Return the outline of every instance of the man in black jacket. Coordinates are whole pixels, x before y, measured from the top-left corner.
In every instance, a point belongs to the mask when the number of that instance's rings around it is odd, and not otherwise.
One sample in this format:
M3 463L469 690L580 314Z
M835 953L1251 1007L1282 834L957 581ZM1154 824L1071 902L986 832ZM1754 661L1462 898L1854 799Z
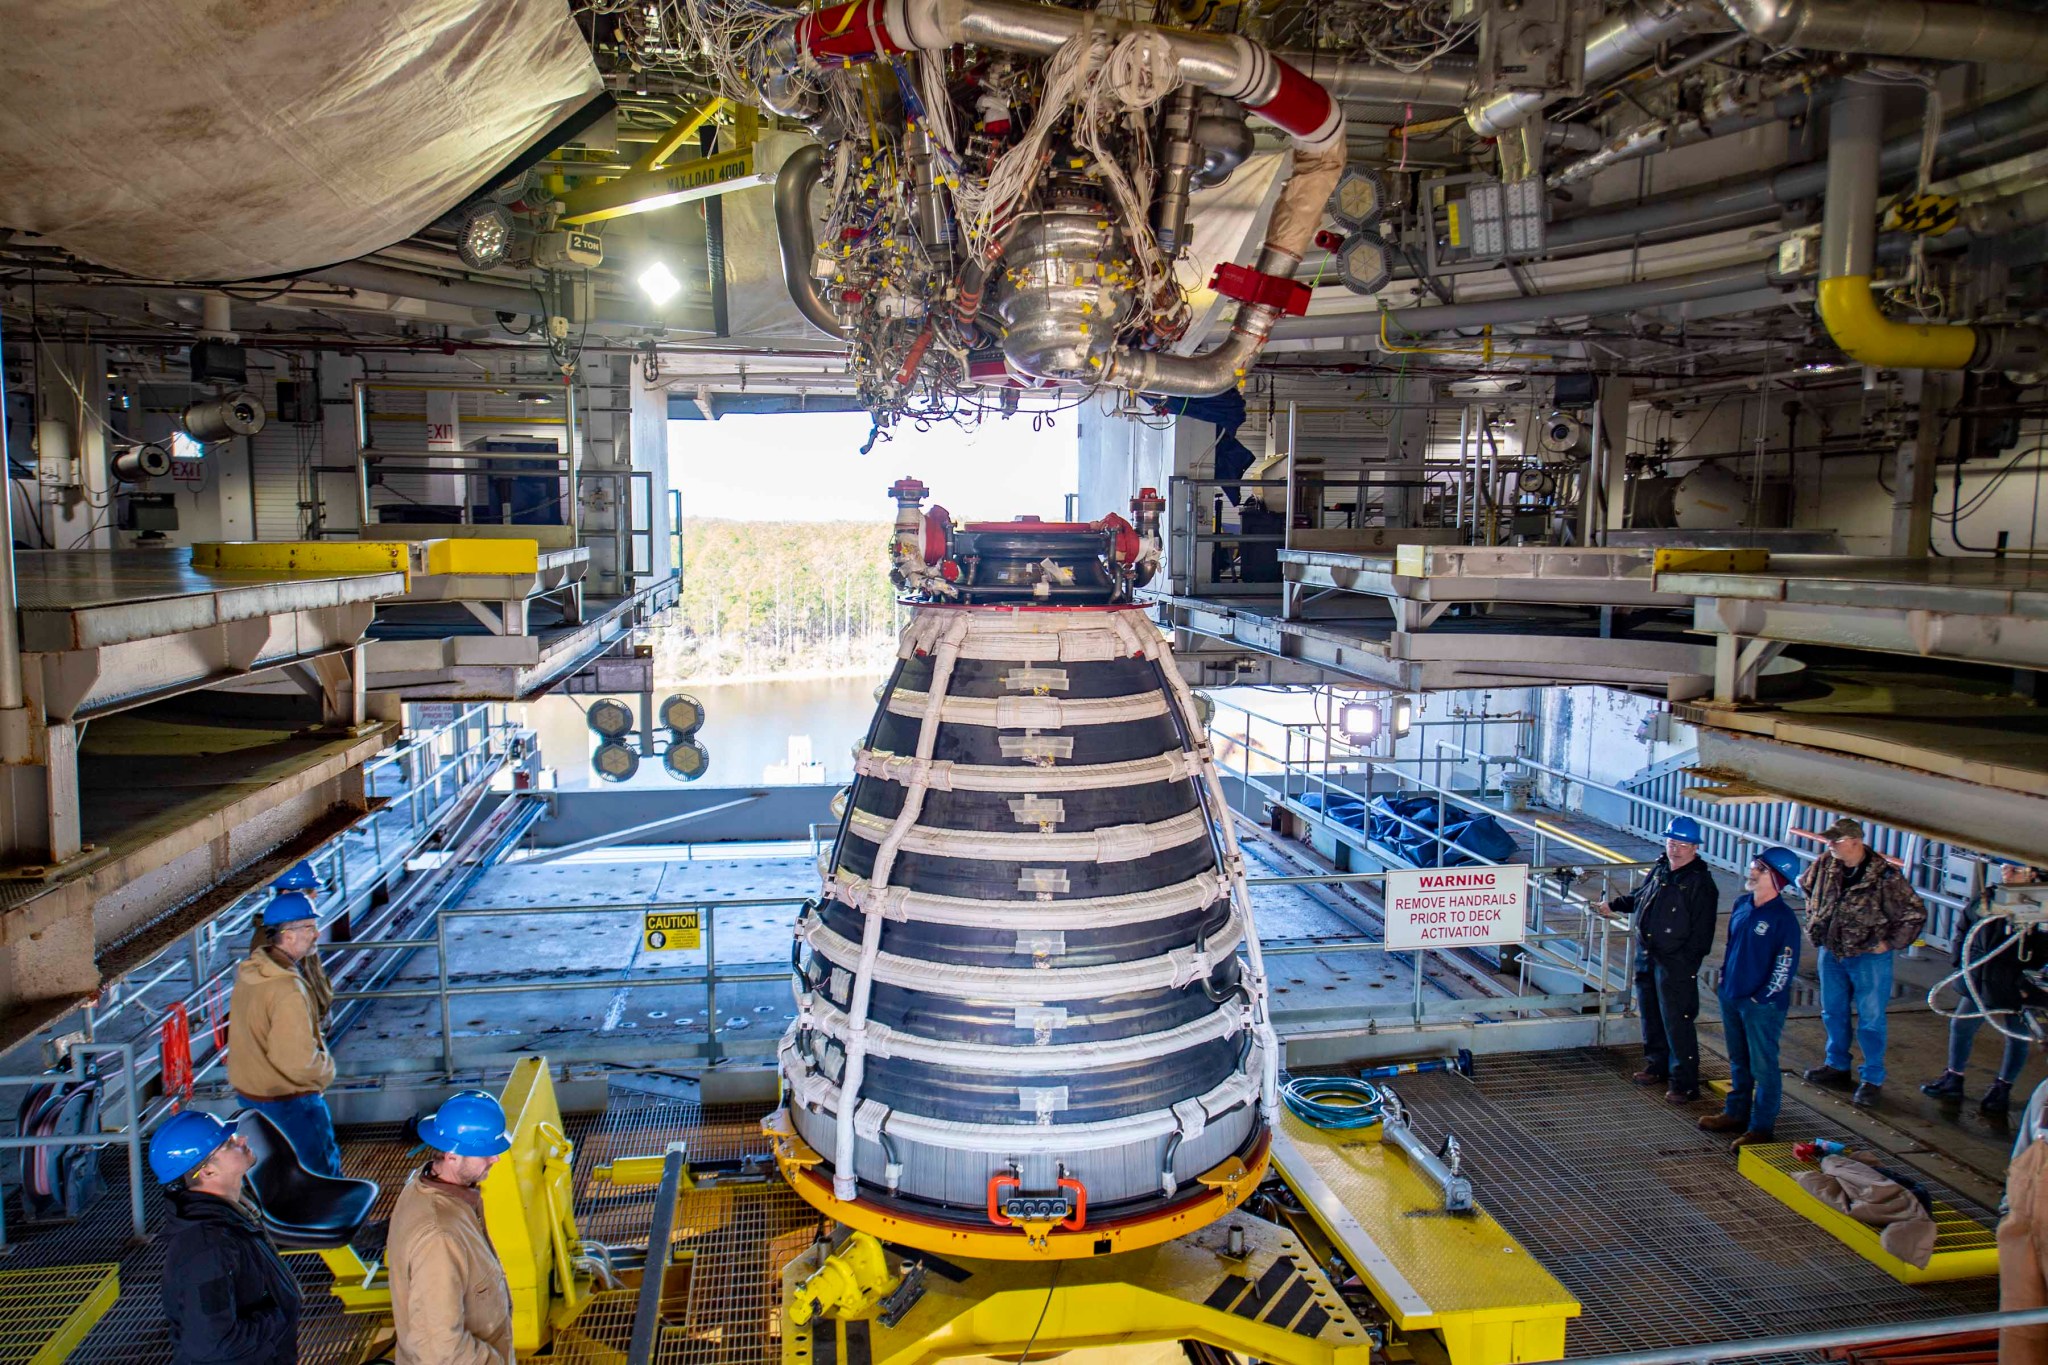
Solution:
M301 1293L244 1198L244 1178L255 1162L248 1145L225 1124L208 1114L188 1110L169 1119L151 1139L150 1163L174 1210L165 1228L166 1269L160 1290L173 1344L173 1365L295 1365Z
M1718 913L1718 890L1697 851L1703 836L1696 820L1676 815L1665 830L1665 854L1653 865L1636 891L1599 904L1601 911L1634 916L1637 935L1636 990L1644 1037L1645 1067L1631 1078L1640 1086L1667 1085L1666 1099L1675 1104L1693 1103L1700 1098L1696 1018L1699 1006L1698 971L1712 947Z

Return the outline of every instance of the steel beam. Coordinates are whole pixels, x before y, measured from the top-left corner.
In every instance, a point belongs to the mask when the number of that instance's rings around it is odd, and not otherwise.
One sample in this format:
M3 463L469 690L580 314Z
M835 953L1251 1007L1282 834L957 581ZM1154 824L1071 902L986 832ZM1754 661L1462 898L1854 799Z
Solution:
M2040 863L2048 861L2048 799L1864 757L1702 726L1698 729L1699 773L1705 777L1775 794L1783 798L1854 814L1891 825L1913 828L1945 842Z
M668 168L631 172L619 178L565 191L561 197L568 210L559 220L564 226L579 226L646 212L772 182L773 177L757 171L756 149L750 146L707 158L693 159Z

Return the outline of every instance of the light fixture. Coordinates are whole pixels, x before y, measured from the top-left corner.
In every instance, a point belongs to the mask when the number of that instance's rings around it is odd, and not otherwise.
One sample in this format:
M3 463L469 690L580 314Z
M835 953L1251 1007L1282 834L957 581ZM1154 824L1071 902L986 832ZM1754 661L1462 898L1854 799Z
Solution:
M1382 720L1381 710L1377 703L1367 702L1344 703L1339 712L1338 729L1348 742L1355 745L1364 745L1376 739L1380 732Z
M1355 230L1376 223L1382 214L1386 196L1380 179L1372 170L1358 166L1347 167L1334 191L1328 205L1329 213L1345 228Z
M1398 738L1406 735L1412 727L1414 705L1411 698L1401 697L1395 701L1393 717L1393 734Z
M486 201L472 206L467 212L457 235L457 252L466 266L475 270L488 270L504 262L510 251L514 238L514 224L510 211L502 204Z
M529 390L519 392L517 396L519 400L530 403L546 405L554 403L555 399L551 394L541 391Z
M1391 267L1386 248L1375 228L1363 228L1346 238L1338 253L1338 267L1341 280L1351 292L1367 295L1377 293L1391 281Z
M640 274L637 282L653 303L659 306L665 304L681 290L682 285L664 262L656 261Z
M610 739L597 746L591 758L592 767L601 779L610 782L623 782L628 780L638 771L639 755L621 740Z
M693 738L676 737L664 752L664 767L669 776L684 781L693 781L702 776L709 766L709 752L701 742Z
M616 739L632 731L635 717L632 709L618 699L604 698L592 704L586 713L586 720L591 730L606 739Z

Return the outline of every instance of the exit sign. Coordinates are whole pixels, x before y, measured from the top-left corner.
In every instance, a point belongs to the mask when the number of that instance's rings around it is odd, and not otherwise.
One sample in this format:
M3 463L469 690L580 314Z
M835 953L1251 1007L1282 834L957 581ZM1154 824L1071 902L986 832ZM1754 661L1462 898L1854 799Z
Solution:
M173 459L171 463L171 476L176 480L191 482L204 482L205 466L203 459Z

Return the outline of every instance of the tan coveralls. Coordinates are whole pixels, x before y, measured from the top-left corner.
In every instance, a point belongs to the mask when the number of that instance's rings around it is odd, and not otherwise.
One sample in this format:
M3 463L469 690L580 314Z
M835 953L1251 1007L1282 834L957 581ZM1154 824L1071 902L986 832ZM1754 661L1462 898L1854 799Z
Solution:
M2037 1129L2042 1121L2042 1091L2048 1091L2047 1082L2028 1105L2019 1140L2021 1147L2010 1164L2007 1183L2006 1212L1997 1229L2001 1311L2048 1307L2048 1222L2048 1144ZM2048 1365L2048 1324L2002 1329L1999 1334L1999 1365Z
M435 1181L422 1171L414 1173L398 1196L389 1227L387 1253L396 1335L396 1365L515 1365L511 1302L505 1274L486 1233L479 1191Z

